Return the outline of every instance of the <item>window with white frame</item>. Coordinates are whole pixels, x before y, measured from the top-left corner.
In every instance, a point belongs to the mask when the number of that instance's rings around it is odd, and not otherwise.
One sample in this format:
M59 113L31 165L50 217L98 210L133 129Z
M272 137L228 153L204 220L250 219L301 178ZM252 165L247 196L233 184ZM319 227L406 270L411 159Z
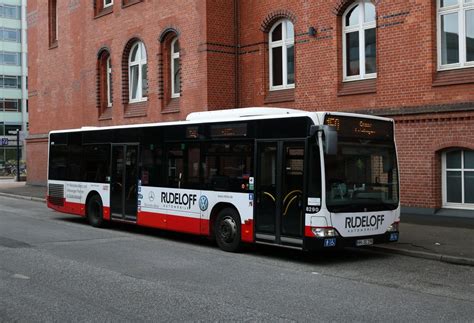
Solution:
M369 0L359 0L347 8L343 16L343 77L344 81L358 80L365 79L376 78L376 12L375 5Z
M270 90L277 90L293 88L295 87L295 61L294 38L294 27L292 22L288 20L280 20L271 29L269 33L269 68Z
M437 22L438 30L438 69L440 70L469 67L474 65L474 0L437 0L438 8Z
M180 47L179 42L177 37L171 43L171 60L170 64L171 68L171 97L176 98L180 97L181 87L181 78L180 55Z
M112 88L111 89L112 81L112 76L111 59L110 54L106 61L106 88L107 94L107 107L112 107L112 92L111 94Z
M113 0L103 0L103 7L105 8L109 7L113 5Z
M458 149L445 152L442 155L442 166L443 172L442 176L443 198L443 206L447 207L464 208L474 209L474 150L462 150Z
M134 44L131 48L129 59L129 100L131 103L135 102L146 101L147 99L148 86L147 73L147 56L145 47L143 43L140 41Z

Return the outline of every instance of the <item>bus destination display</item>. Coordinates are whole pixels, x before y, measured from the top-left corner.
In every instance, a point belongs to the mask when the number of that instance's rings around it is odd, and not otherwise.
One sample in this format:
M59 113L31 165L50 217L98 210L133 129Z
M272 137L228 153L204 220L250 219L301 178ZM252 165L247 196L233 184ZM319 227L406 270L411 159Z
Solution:
M247 136L247 124L243 123L239 123L241 124L225 124L211 125L210 130L211 137L243 137Z
M393 124L390 122L379 120L355 118L351 117L333 116L326 116L325 120L325 124L336 128L337 132L340 137L361 138L368 139L387 140L393 138Z

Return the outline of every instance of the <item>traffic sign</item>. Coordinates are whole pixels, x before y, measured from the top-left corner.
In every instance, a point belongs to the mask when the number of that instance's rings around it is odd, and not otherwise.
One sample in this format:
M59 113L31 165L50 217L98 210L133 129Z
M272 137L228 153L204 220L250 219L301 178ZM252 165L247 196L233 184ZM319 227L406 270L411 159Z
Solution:
M5 137L4 137L2 138L1 139L1 146L8 146L9 143L9 139Z

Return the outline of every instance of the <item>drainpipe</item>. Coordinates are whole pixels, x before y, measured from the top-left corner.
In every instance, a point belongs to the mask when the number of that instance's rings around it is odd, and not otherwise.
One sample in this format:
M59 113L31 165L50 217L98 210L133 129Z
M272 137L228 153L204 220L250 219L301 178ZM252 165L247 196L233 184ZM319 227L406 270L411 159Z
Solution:
M234 0L234 36L235 58L235 78L234 82L235 86L235 108L240 108L240 61L239 57L240 43L240 17L239 12L240 8L239 4L239 0Z

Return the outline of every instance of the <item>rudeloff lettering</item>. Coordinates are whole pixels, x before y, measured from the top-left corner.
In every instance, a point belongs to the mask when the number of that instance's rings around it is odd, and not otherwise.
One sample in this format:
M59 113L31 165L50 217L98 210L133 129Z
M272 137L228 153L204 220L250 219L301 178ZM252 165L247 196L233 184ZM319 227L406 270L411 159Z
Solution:
M165 204L169 204L182 205L187 206L188 209L191 209L192 206L194 206L197 200L197 195L195 194L187 194L166 192L162 192L161 195L161 203Z
M377 229L383 224L384 220L384 216L385 215L381 214L379 215L365 216L347 217L345 220L345 228L348 229L366 228L369 227Z

